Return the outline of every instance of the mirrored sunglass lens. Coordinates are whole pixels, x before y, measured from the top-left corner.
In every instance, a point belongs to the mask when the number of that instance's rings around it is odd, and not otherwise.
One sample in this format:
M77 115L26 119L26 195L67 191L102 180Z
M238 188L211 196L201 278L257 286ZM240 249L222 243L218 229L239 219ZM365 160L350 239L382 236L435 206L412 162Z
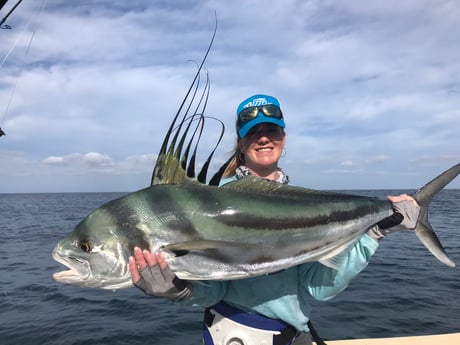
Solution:
M240 112L239 116L240 120L244 122L252 119L256 117L258 113L258 108L256 107L250 107L245 109L244 109Z
M264 105L262 108L263 112L266 116L278 118L281 118L282 116L280 109L277 106L273 105Z

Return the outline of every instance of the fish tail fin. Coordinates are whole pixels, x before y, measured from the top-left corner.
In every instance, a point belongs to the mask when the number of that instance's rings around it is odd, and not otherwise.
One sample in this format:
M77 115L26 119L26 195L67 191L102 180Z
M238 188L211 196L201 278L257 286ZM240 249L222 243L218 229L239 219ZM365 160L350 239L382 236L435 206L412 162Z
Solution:
M420 213L415 231L416 234L420 240L429 251L440 261L446 265L451 267L455 267L455 263L449 258L431 225L428 218L428 210L430 202L435 195L460 174L460 163L452 167L441 174L428 183L412 195L421 208Z

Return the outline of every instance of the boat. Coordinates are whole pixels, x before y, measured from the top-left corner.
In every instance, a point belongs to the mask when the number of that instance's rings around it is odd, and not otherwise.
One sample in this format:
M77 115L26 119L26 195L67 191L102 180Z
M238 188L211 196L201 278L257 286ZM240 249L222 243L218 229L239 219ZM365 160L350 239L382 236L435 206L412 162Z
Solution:
M456 333L441 334L431 335L412 336L402 337L376 338L360 339L338 340L329 340L325 341L327 345L431 345L435 344L450 345L460 345L460 332ZM316 345L315 341L312 343Z

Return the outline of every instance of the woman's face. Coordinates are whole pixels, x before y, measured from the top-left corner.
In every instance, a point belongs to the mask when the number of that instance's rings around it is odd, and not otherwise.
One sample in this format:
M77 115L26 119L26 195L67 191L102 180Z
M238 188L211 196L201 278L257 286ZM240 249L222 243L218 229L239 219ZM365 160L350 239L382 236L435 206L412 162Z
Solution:
M240 149L245 156L245 165L250 169L256 172L259 169L276 168L284 148L286 137L282 128L276 125L268 123L263 123L252 128L244 138L240 139Z

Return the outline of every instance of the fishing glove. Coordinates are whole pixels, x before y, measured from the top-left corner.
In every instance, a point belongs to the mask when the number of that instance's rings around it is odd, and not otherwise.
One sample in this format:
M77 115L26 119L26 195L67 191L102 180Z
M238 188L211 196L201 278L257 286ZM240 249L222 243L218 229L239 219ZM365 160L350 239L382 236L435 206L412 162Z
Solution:
M394 212L394 214L384 219L368 230L368 235L369 235L376 240L380 240L389 234L395 232L408 229L411 230L416 227L418 218L420 213L420 206L419 206L411 200L406 200L398 202L392 204Z
M177 301L191 296L191 285L189 282L179 279L171 270L168 265L164 270L160 269L159 265L151 266L146 266L140 273L141 277L139 281L133 284L143 291L147 295L164 297L174 301Z

